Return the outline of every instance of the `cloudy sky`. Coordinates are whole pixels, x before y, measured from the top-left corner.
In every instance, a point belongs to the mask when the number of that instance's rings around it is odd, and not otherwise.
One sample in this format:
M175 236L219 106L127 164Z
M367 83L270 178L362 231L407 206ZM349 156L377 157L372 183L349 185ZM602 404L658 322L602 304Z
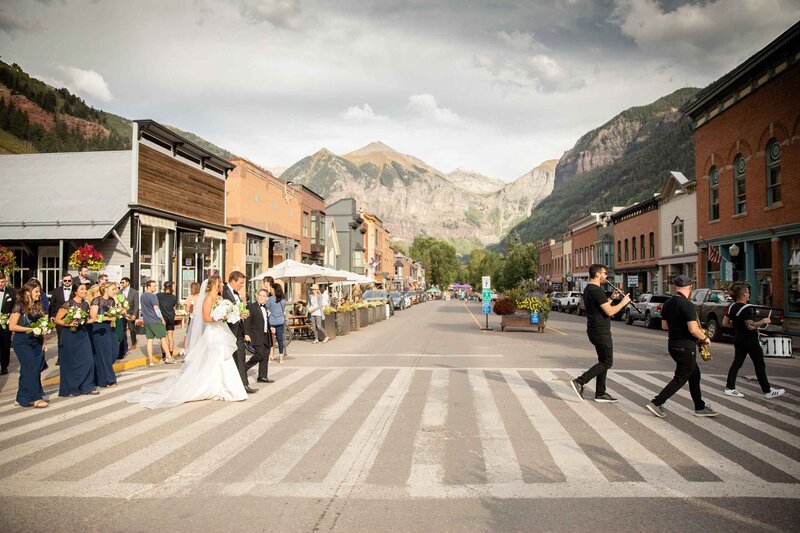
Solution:
M515 179L546 159L557 158L581 136L630 106L646 104L683 86L702 87L720 77L800 19L798 0L723 0L691 2L676 0L545 0L539 1L399 0L1 0L0 5L0 56L53 85L68 87L92 105L131 118L150 118L194 133L265 166L287 166L323 147L342 154L377 140L422 159L445 172L464 166L505 180Z

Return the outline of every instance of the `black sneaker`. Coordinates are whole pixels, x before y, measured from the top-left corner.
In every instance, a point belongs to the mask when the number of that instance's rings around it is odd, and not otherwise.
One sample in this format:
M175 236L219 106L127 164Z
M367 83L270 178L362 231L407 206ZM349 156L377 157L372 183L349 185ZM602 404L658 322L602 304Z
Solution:
M667 414L665 409L661 406L656 405L649 401L645 406L654 416L661 418L665 418Z
M614 403L618 402L618 400L607 393L604 393L604 394L600 396L596 396L594 399L595 402L606 403Z
M583 397L584 385L579 383L577 380L571 380L571 386L574 391L578 397L581 401L585 401Z

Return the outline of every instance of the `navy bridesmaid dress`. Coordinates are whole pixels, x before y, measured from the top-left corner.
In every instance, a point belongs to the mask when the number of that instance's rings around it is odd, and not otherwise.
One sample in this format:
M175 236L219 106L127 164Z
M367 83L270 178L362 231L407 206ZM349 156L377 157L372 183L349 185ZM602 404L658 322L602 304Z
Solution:
M35 337L31 334L18 332L13 335L12 344L15 353L20 363L20 369L19 386L16 399L20 406L29 407L38 400L43 399L44 391L41 382L41 373L46 367L42 337ZM40 319L42 315L28 316L22 313L18 304L12 312L20 314L19 326L30 327L32 323Z
M93 350L96 384L102 387L106 387L110 385L116 384L116 377L113 366L118 354L118 344L116 331L109 322L104 321L91 324L92 329L91 340ZM113 299L107 299L100 297L96 297L91 304L93 306L98 306L98 316L104 314L108 309L114 305Z
M72 331L70 327L63 327L59 350L60 356L60 379L59 396L65 397L91 393L96 390L94 371L95 367L93 354L89 331L91 324L85 324L76 327L76 331ZM71 307L80 307L88 314L89 304L84 301L79 303L71 299L61 307L67 309Z

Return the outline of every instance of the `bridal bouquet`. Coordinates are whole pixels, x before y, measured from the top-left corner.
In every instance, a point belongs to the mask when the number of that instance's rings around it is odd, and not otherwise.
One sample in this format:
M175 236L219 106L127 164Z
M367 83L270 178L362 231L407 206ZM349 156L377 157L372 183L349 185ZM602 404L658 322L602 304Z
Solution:
M9 321L10 315L9 313L0 313L0 329L7 329Z
M88 313L82 309L78 307L72 306L67 311L63 319L64 323L70 324L75 321L77 321L79 326L87 322L88 317ZM70 326L70 330L73 332L77 331L77 326Z
M127 319L128 315L129 303L123 294L118 294L116 297L116 302L115 306L120 310L120 316Z
M240 311L238 306L231 301L222 299L215 303L212 308L211 313L212 318L216 321L226 321L232 324L239 322L241 319Z
M42 337L50 333L55 330L56 325L54 321L47 317L43 317L31 324L32 331L27 332L35 337Z
M247 319L249 315L249 310L248 312L247 307L243 302L239 302L241 303L238 303L239 314L241 319Z

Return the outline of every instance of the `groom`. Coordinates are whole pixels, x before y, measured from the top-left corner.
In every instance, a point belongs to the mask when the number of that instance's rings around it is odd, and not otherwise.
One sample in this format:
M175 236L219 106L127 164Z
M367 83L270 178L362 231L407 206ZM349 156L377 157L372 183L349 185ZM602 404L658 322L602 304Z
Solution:
M245 389L248 394L257 393L257 389L249 387L248 379L245 364L244 320L242 318L238 323L228 323L229 327L236 338L236 350L233 354L233 358L235 362ZM232 302L237 305L241 302L239 291L244 287L246 279L244 274L238 271L233 271L229 276L229 280L223 289L223 298Z

